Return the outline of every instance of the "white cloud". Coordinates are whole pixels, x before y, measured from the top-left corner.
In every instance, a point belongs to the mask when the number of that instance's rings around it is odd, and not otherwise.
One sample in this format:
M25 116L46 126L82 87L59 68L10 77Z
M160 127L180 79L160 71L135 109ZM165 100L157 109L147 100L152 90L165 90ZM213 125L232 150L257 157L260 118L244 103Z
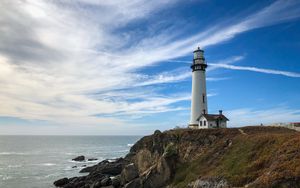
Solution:
M180 72L176 70L170 73L166 72L160 72L154 75L147 75L136 72L141 69L168 60L174 59L188 54L198 45L205 47L223 42L232 38L238 34L252 29L267 26L300 17L300 8L296 6L297 1L277 1L266 8L236 23L230 25L218 24L198 34L176 41L179 31L174 33L174 25L157 34L156 28L141 32L135 31L116 32L129 24L137 20L149 18L153 13L158 12L178 2L169 0L159 1L134 0L129 2L124 0L110 1L82 0L72 1L68 0L58 1L41 1L30 0L24 1L18 0L14 1L4 0L0 5L0 101L1 105L0 115L25 119L32 119L79 124L123 125L127 119L120 119L118 115L149 114L183 109L175 103L189 99L185 93L177 93L170 95L162 95L144 86L182 81L189 77L190 72ZM137 92L136 87L145 87ZM111 116L94 116L98 114Z
M289 77L293 77L298 78L300 77L300 73L299 73L284 71L270 69L266 69L254 67L240 66L231 65L225 64L210 64L211 66L216 67L228 69L235 70L241 70L257 72L269 74L281 75Z

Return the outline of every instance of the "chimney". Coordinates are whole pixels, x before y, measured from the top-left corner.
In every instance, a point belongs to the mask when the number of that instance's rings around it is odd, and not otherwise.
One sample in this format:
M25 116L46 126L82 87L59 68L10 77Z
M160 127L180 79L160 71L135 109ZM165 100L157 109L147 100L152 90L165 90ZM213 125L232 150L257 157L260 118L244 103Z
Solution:
M206 114L206 110L204 108L203 113L204 114Z
M222 110L219 110L219 115L222 115Z

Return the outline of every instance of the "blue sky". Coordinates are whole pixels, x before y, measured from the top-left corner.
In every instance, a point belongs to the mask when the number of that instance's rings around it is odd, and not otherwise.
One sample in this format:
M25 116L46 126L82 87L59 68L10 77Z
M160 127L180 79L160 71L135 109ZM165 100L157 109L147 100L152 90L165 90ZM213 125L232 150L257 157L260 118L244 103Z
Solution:
M190 64L192 60L192 51L199 46L205 50L205 56L209 67L207 71L208 107L210 113L217 113L219 109L223 109L225 115L230 119L229 127L250 125L300 121L300 54L300 2L295 0L261 1L226 1L192 0L188 1L172 0L135 0L131 1L121 0L107 1L89 0L77 0L47 1L39 0L17 1L3 0L0 7L0 134L90 134L94 135L111 134L148 134L157 129L165 130L177 126L184 126L189 122L190 110L191 76Z

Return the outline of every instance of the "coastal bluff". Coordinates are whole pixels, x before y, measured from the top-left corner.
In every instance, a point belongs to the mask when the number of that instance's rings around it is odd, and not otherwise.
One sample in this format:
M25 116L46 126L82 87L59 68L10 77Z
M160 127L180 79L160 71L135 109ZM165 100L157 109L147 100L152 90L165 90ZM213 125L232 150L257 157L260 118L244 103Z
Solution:
M152 135L143 137L131 147L130 152L123 158L116 159L115 161L103 161L96 165L81 170L88 175L77 177L60 179L53 183L58 187L71 188L95 188L102 187L111 188L115 187L134 188L158 188L162 187L171 188L203 188L247 187L249 188L284 187L300 187L300 133L286 128L280 127L251 126L251 127L216 129L177 129L161 132L157 130Z

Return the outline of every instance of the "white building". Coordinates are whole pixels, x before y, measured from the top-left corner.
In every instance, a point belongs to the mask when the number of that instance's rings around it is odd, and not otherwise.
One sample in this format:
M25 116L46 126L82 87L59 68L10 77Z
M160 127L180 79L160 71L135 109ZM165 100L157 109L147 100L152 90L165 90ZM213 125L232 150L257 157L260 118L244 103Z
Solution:
M198 47L194 52L193 62L191 66L192 72L192 88L191 111L191 117L189 125L189 128L216 128L227 127L226 122L228 119L222 114L207 114L208 110L207 104L206 81L206 71L207 65L204 56L204 51Z
M227 126L227 124L228 118L227 118L223 115L221 110L220 109L219 114L201 114L198 119L198 127L199 129L216 128L226 128Z

